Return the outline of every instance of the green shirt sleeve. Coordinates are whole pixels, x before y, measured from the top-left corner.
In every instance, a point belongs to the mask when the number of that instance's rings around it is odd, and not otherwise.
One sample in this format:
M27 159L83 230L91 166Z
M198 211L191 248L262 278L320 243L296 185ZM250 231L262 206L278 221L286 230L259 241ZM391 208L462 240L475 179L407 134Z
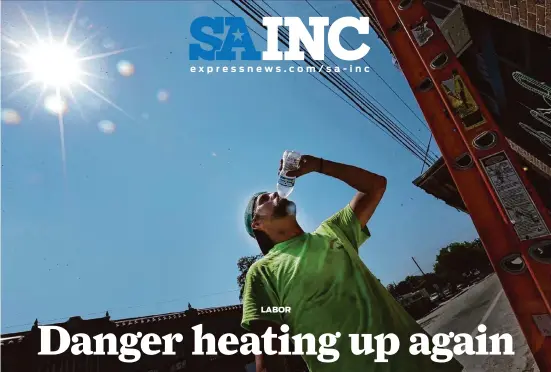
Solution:
M349 204L347 206L322 223L316 232L323 234L324 233L334 234L341 239L346 239L357 252L359 248L371 235L369 229L365 225L361 227L360 222Z
M247 274L244 286L243 297L243 313L241 326L247 330L251 331L251 322L261 320L274 322L277 324L282 324L282 319L278 313L263 313L260 309L275 306L279 306L276 293L274 290L265 267L262 266L261 261L256 261L250 268Z

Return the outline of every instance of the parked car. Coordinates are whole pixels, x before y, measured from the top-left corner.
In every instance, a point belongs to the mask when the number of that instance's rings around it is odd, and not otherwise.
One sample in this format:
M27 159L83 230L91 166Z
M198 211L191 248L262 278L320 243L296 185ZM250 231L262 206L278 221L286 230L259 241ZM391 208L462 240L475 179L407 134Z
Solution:
M441 301L440 294L438 293L434 293L430 295L430 301L436 304L440 303Z

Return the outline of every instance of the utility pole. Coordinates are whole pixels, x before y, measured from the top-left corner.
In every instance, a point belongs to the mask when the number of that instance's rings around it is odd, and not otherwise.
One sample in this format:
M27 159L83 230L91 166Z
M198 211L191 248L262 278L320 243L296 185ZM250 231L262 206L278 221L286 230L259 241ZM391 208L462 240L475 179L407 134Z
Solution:
M423 279L422 283L424 283L427 285L428 285L426 275L424 271L422 270L420 266L417 262L414 257L411 257L413 261L418 268L422 274L423 275ZM440 288L435 284L433 284L433 286L437 291L443 295L441 292Z
M427 276L426 275L420 267L418 263L416 261L414 257L411 257L413 261L416 265L420 271L423 275L423 276Z

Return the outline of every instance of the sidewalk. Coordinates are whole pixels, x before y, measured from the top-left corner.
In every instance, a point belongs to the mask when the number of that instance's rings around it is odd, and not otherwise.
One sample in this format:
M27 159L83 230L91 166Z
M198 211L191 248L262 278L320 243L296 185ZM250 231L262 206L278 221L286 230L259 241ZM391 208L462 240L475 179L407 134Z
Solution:
M466 355L456 356L457 360L465 366L464 372L535 372L539 371L534 361L523 334L501 285L496 275L492 274L481 281L461 291L443 303L429 314L417 321L429 334L454 332L478 335L477 326L484 323L487 327L486 335L509 333L512 337L515 355L511 356L505 355L478 355L470 356ZM488 339L488 351L491 347L490 339Z

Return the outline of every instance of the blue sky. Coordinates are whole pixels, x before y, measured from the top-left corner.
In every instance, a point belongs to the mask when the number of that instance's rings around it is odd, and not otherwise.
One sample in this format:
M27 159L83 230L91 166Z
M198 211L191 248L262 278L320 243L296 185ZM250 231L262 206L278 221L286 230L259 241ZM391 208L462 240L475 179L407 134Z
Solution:
M32 118L30 114L40 90L34 86L7 100L9 93L26 81L23 74L2 79L2 107L16 110L22 119L19 125L2 124L2 333L28 329L36 317L42 322L65 320L68 316L99 317L108 309L114 319L186 309L188 302L198 308L238 303L236 260L259 251L243 230L242 213L248 196L255 191L275 189L278 161L285 148L363 167L388 177L388 190L370 225L373 236L362 248L361 256L374 274L386 284L418 272L410 257L415 256L424 270L431 270L437 250L451 242L476 238L470 218L411 185L422 169L419 161L307 73L196 74L189 71L190 22L198 16L229 16L212 1L150 2L97 1L82 4L72 35L75 44L100 31L81 51L84 55L106 53L118 48L141 47L119 54L85 62L85 68L108 79L87 78L87 83L122 108L132 119L80 87L74 91L82 112L70 101L65 119L66 174L63 170L57 119L39 106ZM339 181L315 174L299 179L291 198L298 203L298 219L309 231L348 202L355 192ZM348 29L342 35L355 46L364 41L372 48L366 58L411 107L420 113L404 78L391 62L391 55L373 32L365 38ZM429 133L374 73L356 73L353 77L426 143ZM21 5L40 34L47 35L42 2L8 2L3 5L2 28L14 39L32 41L32 35L16 7ZM61 38L75 8L73 2L48 3L50 21L56 38ZM334 18L360 15L350 2L319 1L314 4L322 14ZM290 1L269 3L283 16L316 16L307 4ZM125 78L116 69L120 60L131 61L136 71ZM3 72L17 69L15 57L2 53ZM101 132L96 123L108 119L117 126L113 133ZM252 33L256 48L263 50L266 42ZM221 3L237 16L244 15L229 2ZM169 99L161 102L156 95L161 89L169 93ZM248 26L264 34L248 17Z

